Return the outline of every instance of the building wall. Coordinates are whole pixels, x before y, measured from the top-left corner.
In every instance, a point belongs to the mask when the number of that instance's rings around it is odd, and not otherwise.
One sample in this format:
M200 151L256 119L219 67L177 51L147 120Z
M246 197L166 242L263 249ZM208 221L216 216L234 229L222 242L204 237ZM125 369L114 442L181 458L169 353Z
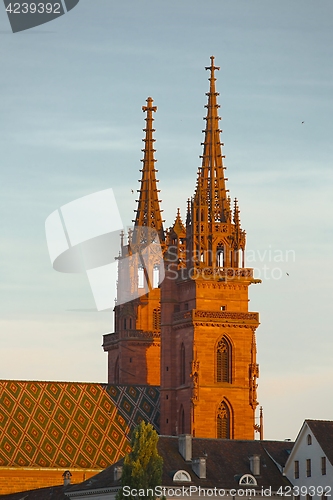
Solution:
M167 279L175 270L169 266L162 288L162 347L161 370L161 433L165 435L173 435L185 432L200 437L217 438L217 417L219 405L225 401L230 411L230 437L234 439L254 439L254 413L256 405L256 385L250 377L251 369L255 363L255 346L254 333L258 325L258 314L248 312L248 281L232 282L227 283L212 279L178 280ZM224 335L228 338L231 350L231 382L217 382L217 345ZM185 381L181 382L181 355L182 343L185 348ZM185 426L181 427L181 416L183 410L185 414Z
M326 475L322 475L321 468L321 458L326 456L324 452L307 424L305 423L296 441L290 457L286 465L284 473L293 485L299 487L303 486L308 488L313 485L316 489L319 486L329 488L328 494L333 495L333 466L326 457ZM295 465L295 461L299 461L299 478L295 478L294 469ZM311 476L307 477L307 459L311 459ZM310 435L312 440L312 445L307 445L307 435ZM305 493L308 494L309 490ZM321 494L318 495L320 498Z
M50 469L33 467L35 468L12 468L0 467L0 494L7 494L25 491L51 486L63 485L63 479L62 474L68 469ZM77 484L99 473L102 470L97 470L71 469L71 484Z

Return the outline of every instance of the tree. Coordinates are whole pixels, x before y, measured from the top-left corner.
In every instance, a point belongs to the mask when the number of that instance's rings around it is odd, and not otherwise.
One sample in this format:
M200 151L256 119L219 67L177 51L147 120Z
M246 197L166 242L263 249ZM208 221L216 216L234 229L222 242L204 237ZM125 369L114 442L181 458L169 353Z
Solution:
M141 491L139 496L155 500L156 497L154 493L155 487L161 485L162 477L163 459L158 453L157 447L158 437L157 433L151 424L143 421L133 430L131 442L131 452L125 456L121 481L121 488L116 496L117 500L134 500L138 495L124 495L123 489L126 485L126 491L139 490L145 491L143 496Z

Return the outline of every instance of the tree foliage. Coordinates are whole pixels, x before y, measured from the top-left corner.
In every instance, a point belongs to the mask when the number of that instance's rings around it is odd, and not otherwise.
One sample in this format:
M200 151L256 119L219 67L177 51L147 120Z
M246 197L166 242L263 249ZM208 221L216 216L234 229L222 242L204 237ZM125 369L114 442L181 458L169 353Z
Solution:
M125 456L121 481L121 488L117 495L117 500L133 500L137 495L124 496L122 487L126 486L131 489L148 491L148 489L154 491L155 486L160 486L162 481L162 477L163 459L158 453L157 447L158 437L157 433L151 424L143 421L133 430L131 442L131 452ZM146 498L155 499L155 496L151 491L145 495Z

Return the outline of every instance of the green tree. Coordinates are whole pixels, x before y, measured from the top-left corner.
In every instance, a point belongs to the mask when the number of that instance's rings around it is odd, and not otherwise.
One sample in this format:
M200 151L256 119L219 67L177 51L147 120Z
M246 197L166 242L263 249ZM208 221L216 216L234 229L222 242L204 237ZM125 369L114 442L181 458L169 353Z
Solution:
M125 456L121 481L121 488L116 496L117 500L132 500L138 496L134 495L123 495L123 488L126 486L132 490L144 490L144 497L151 499L155 499L154 490L156 486L160 486L162 481L162 477L163 459L158 453L157 447L158 437L157 433L151 424L143 421L133 430L131 442L131 452Z

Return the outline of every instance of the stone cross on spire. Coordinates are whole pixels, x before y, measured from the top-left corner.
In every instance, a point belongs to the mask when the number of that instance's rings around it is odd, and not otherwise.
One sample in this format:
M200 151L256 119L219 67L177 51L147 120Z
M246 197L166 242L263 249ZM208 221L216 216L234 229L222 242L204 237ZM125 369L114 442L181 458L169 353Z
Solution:
M145 227L153 229L158 233L160 240L164 241L164 236L163 221L161 216L160 203L158 196L159 191L157 185L155 163L157 161L154 157L155 150L153 146L155 141L153 137L153 120L153 112L156 112L157 107L153 105L153 98L147 97L147 105L141 108L146 114L146 126L144 130L145 134L143 141L145 144L144 151L144 157L141 161L143 162L141 185L140 189L138 190L139 194L138 207L136 211L135 227Z

